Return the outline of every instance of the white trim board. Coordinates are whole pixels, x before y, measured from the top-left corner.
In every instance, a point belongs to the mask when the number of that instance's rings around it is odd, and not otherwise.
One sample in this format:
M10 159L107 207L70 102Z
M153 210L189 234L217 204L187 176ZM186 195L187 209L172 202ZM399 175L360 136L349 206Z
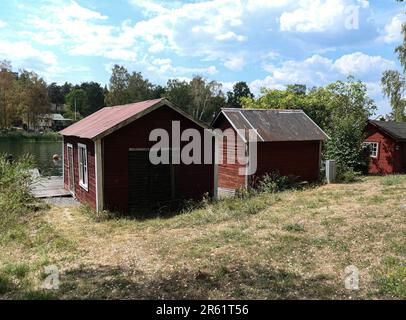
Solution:
M88 185L89 187L89 179L88 158L87 145L81 143L77 143L78 151L78 170L79 182L79 186L83 188L84 190L88 192L89 190ZM86 183L84 183L81 181L80 172L80 160L81 158L80 153L80 149L85 149L86 159Z
M103 140L99 139L94 142L95 152L95 165L96 187L96 212L100 212L105 209L104 208L104 194L103 185L104 187L103 178L103 161L102 154L103 156L102 147L102 141Z

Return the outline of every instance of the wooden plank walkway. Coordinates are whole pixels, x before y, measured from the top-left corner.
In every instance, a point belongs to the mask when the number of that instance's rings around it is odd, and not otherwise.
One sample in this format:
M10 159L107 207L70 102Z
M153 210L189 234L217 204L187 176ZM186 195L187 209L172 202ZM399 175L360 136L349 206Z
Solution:
M71 196L71 193L64 188L63 177L41 177L36 179L36 182L31 186L31 191L35 198L45 198L62 197L66 197Z

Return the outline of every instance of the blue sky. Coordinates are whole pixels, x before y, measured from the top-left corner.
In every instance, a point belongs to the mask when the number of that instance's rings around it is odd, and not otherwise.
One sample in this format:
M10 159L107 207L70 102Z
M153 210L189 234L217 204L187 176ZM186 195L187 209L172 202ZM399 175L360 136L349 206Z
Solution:
M310 86L319 86L341 79L351 74L367 83L369 92L379 106L378 115L390 112L389 102L381 95L380 80L383 69L400 68L393 50L401 42L400 27L405 18L405 6L392 0L369 1L363 0L239 0L194 1L94 0L9 0L2 2L0 13L0 59L11 60L15 69L24 68L35 71L48 81L79 83L83 81L97 81L103 84L108 84L111 66L117 63L125 66L131 71L139 71L154 83L165 84L169 78L189 79L198 74L222 82L225 90L231 89L233 83L241 80L246 81L257 95L261 87L282 88L289 83L302 83Z

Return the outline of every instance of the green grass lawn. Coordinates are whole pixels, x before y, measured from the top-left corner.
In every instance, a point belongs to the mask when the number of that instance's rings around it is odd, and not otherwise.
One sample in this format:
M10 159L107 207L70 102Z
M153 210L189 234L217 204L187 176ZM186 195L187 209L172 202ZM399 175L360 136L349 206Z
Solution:
M357 183L329 185L274 194L260 194L246 199L227 199L213 204L207 203L170 218L156 218L142 221L122 218L106 219L102 216L95 216L79 207L54 207L25 216L24 221L0 238L0 298L59 299L173 298L232 299L385 299L389 298L406 299L406 176L388 177L363 177ZM41 286L45 277L44 266L56 265L60 272L60 286L58 290L42 290ZM348 291L344 285L344 270L351 264L359 269L359 291Z

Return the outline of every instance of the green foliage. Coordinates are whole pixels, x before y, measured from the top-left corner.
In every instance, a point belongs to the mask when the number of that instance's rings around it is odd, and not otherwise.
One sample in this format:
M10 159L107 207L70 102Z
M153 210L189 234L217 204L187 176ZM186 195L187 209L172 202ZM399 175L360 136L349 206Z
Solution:
M16 264L8 264L3 267L1 271L2 273L12 277L14 277L21 280L22 279L24 279L26 277L30 270L30 268L27 264L23 263L18 263Z
M332 118L332 124L327 131L331 138L326 144L325 158L335 159L340 167L362 172L367 172L369 159L367 150L363 146L365 135L365 125L367 120L372 114L376 107L372 99L368 98L366 85L360 81L356 81L350 76L346 82L338 81L327 86L327 90L332 93L334 99L331 99Z
M278 172L274 172L270 174L264 175L258 183L258 190L261 192L272 193L284 191L284 190L297 188L298 186L297 178L292 176L281 176Z
M241 81L234 84L232 92L227 92L227 107L234 108L242 108L242 104L241 99L244 98L252 99L255 97L254 96L251 92L249 87L246 82Z
M297 232L303 232L305 231L304 226L303 224L295 223L291 224L286 224L282 226L282 229L286 231Z
M357 182L359 179L359 173L355 172L352 168L340 167L338 167L337 174L337 182L342 183L350 183Z
M167 83L166 91L164 95L165 97L186 112L201 120L210 123L217 112L219 112L220 108L225 105L225 97L221 90L221 84L214 81L209 82L205 79L199 76L195 76L190 82L182 81L176 79L170 80Z
M406 68L406 23L402 24L401 32L403 36L403 43L395 48L395 52L398 56L399 61L403 68L403 72L402 73L396 70L388 70L384 71L381 79L381 83L384 95L390 99L392 110L391 118L395 121L400 122L406 121L405 106L406 108L406 100L402 97L406 89L406 74L405 76ZM399 2L403 2L403 0L396 0Z
M51 83L48 87L47 89L48 91L48 95L51 102L52 103L56 104L57 106L62 105L65 103L65 95L63 91L61 86L60 86L55 83Z
M388 273L384 275L378 280L379 288L380 293L393 297L401 299L406 299L406 266L403 261L403 263L399 263L397 267L392 268Z
M285 90L262 89L262 94L258 99L244 98L242 100L244 108L281 109L301 109L321 127L331 138L325 145L324 156L327 159L335 159L340 166L353 169L357 171L366 171L368 160L367 152L363 147L365 124L368 118L376 108L373 100L368 97L366 85L360 81L356 81L353 77L349 77L346 82L340 81L330 84L323 88L313 88L307 92L304 86L296 85L290 86Z
M115 65L112 70L109 86L109 90L105 99L105 103L109 106L114 106L137 102L146 100L159 98L163 95L164 91L162 87L153 85L148 79L144 79L140 72L133 72L131 75L124 66Z
M23 131L4 130L6 131L0 132L0 140L4 139L8 141L15 141L17 142L21 140L36 141L60 141L62 138L60 134L54 132L32 133L28 133L24 131Z
M33 162L31 157L27 156L11 163L6 160L4 156L0 156L0 234L2 235L17 223L18 223L20 217L29 211L28 206L32 203L33 199L30 193L30 186L32 182L32 177L28 170L32 167Z
M7 276L2 274L0 274L0 295L7 293L12 287L12 283L11 279Z
M391 175L390 175L383 177L383 179L381 182L382 185L385 186L395 186L399 185L403 183L403 180L404 176L395 174Z

